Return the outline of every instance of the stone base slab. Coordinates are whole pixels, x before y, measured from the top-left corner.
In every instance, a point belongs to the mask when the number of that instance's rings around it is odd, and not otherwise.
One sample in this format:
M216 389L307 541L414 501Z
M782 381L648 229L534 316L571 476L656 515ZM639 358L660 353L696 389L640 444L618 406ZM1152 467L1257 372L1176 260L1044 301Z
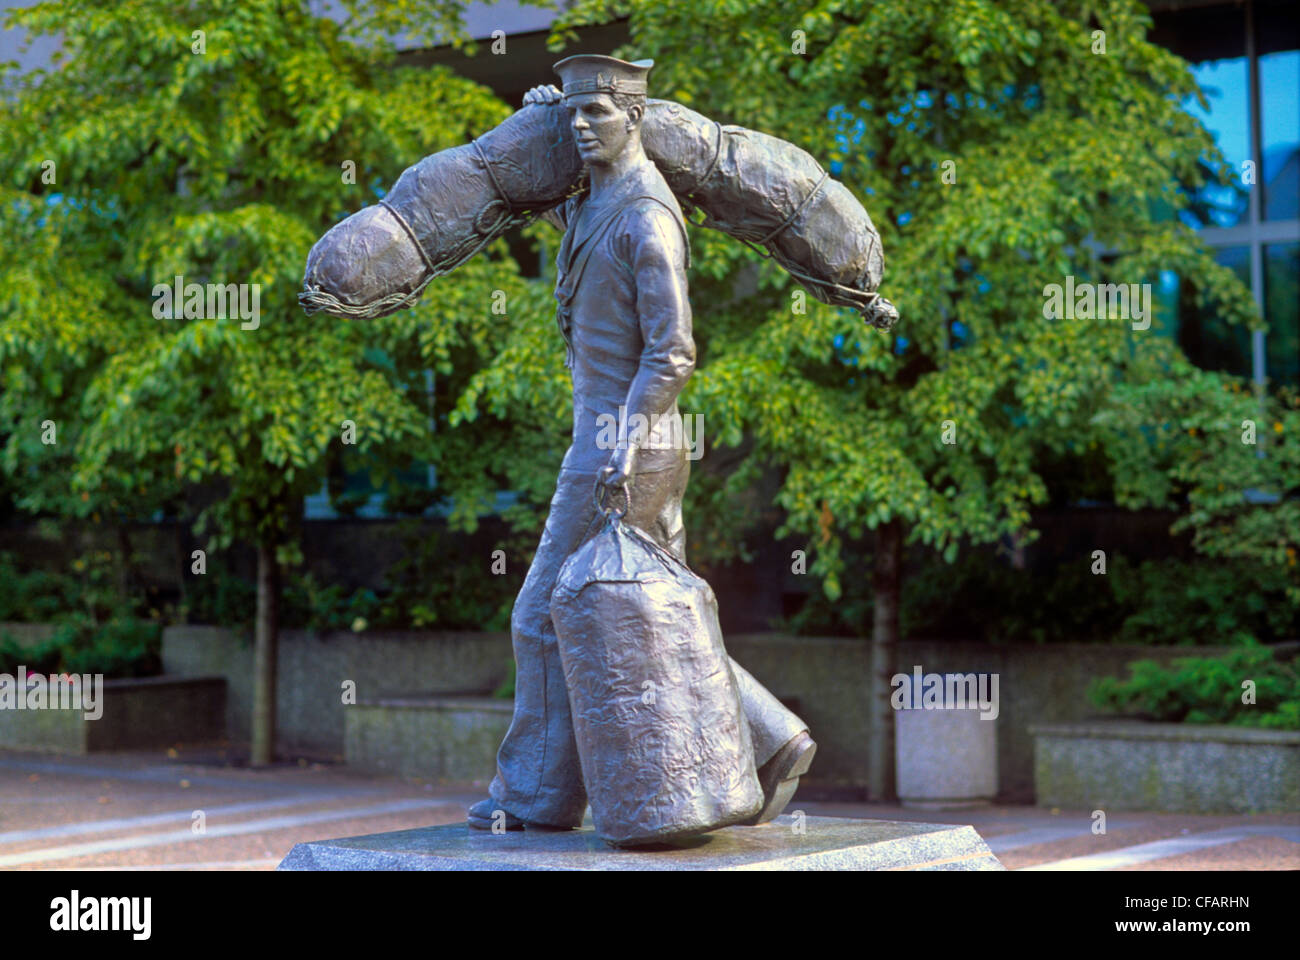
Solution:
M971 826L784 815L759 827L734 827L654 847L615 850L597 836L589 821L576 831L508 831L496 834L456 824L297 844L277 868L286 871L343 870L1004 870L989 848Z

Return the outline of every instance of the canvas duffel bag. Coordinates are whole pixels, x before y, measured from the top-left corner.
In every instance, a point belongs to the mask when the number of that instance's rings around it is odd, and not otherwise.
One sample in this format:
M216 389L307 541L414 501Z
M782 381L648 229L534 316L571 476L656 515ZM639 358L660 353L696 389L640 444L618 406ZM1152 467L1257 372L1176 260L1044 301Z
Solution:
M716 600L709 585L647 534L608 512L601 530L571 555L563 565L549 605L560 652L582 772L597 833L612 845L630 846L692 835L749 820L758 813L764 800L756 773L752 740L718 622Z

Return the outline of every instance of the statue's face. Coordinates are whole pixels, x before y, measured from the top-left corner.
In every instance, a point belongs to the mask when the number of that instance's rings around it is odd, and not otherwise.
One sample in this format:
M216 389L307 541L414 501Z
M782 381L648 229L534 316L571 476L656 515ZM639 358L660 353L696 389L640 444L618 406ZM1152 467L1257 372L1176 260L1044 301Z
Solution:
M622 154L640 121L643 108L637 103L624 110L620 109L609 95L604 93L587 93L569 97L565 101L565 107L569 114L573 136L581 157L588 164L603 165L611 163Z

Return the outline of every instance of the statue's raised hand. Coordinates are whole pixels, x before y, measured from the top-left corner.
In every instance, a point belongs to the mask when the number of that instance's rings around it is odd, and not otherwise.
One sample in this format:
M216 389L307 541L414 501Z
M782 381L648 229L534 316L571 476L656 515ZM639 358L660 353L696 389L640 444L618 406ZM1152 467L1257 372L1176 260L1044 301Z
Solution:
M526 106L535 103L550 104L559 102L563 97L562 92L553 85L540 85L528 90L523 99L523 105Z

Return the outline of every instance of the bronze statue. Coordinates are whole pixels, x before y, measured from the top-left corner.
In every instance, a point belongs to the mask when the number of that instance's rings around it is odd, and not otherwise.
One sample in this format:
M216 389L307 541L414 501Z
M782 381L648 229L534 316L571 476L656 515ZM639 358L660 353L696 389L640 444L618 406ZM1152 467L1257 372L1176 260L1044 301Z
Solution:
M593 484L598 480L608 488L630 487L630 508L625 520L685 562L685 533L680 508L690 469L684 446L663 441L682 432L676 400L694 368L695 353L686 278L688 243L680 208L657 168L646 157L639 138L649 62L632 64L606 57L577 55L555 65L565 89L536 88L527 96L545 101L563 99L579 151L590 172L590 194L575 196L545 217L566 232L557 259L557 319L567 345L574 390L574 439L565 457L543 535L511 617L516 667L515 717L498 753L498 769L487 798L470 810L469 824L490 828L494 809L506 811L508 825L579 826L587 804L564 670L549 606L561 565L594 531ZM746 718L754 732L755 763L767 785L765 806L752 812L755 823L777 816L816 752L804 724L742 670L737 670ZM597 445L602 416L619 416L621 406L657 425L638 443L631 440L612 452Z
M467 822L474 828L577 828L590 798L599 833L614 844L647 843L742 823L768 822L784 809L817 750L805 724L724 653L711 590L686 568L682 502L690 467L677 399L694 369L695 351L686 276L691 254L679 198L705 212L705 223L766 250L821 300L855 306L876 326L889 326L898 314L874 292L884 271L878 236L861 205L799 148L759 133L715 124L675 104L646 100L650 62L581 54L555 64L564 86L529 90L523 109L479 142L427 158L407 171L383 202L336 226L312 249L301 302L342 315L377 316L411 304L433 277L448 272L510 226L540 215L565 232L557 259L557 318L573 380L574 426L542 537L513 611L511 629L517 669L514 713L486 799L472 805ZM648 424L609 448L607 422ZM648 111L654 115L652 151L643 142ZM643 684L655 699L637 705ZM429 202L439 190L446 204Z

